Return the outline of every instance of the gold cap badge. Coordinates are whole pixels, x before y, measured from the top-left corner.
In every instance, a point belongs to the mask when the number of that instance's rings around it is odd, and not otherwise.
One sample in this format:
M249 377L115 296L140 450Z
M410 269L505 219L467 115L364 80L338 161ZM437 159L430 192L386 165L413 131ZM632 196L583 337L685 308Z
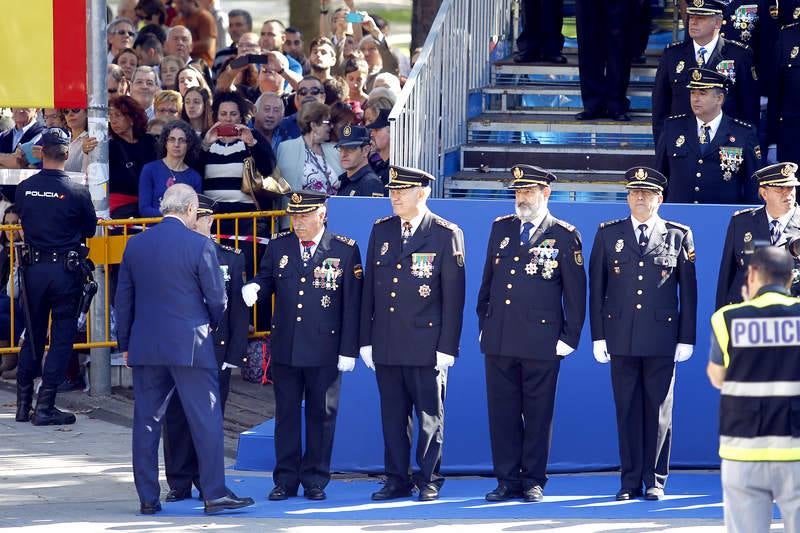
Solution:
M301 202L302 200L301 194L295 193L291 195L291 202L297 204Z
M523 170L519 167L514 167L512 171L513 175L515 179L521 179L524 175L524 174Z
M343 129L343 135L346 136L350 136L352 132L350 125L346 125Z
M704 3L704 1L702 0L694 0L693 5L698 8L703 7Z
M391 167L389 171L389 176L390 180L394 180L397 179L398 174L395 168Z
M647 172L644 169L640 168L638 169L637 169L634 175L634 177L638 180L645 180L648 176Z
M692 78L694 81L698 81L702 79L702 75L700 71L699 70L695 70L692 74Z
M785 177L789 177L793 174L793 170L792 165L788 164L781 169L781 175Z

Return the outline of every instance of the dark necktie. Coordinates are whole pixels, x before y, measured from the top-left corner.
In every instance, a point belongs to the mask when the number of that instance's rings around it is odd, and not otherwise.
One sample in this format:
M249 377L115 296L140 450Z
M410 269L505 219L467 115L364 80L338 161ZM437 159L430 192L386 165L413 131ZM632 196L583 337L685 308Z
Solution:
M530 233L533 228L533 224L530 222L525 222L522 226L520 237L520 246L528 246L530 239L531 233Z
M646 235L647 225L645 224L640 224L638 227L640 233L638 241L641 249L644 250L648 243L648 239Z
M779 241L781 236L780 223L777 219L771 221L770 226L771 224L770 233L771 244L774 245Z
M401 233L403 245L407 244L408 240L412 237L412 225L409 221L404 221L402 225L402 233Z
M314 245L314 240L310 241L301 241L301 245L303 246L302 259L305 263L311 259L311 250Z

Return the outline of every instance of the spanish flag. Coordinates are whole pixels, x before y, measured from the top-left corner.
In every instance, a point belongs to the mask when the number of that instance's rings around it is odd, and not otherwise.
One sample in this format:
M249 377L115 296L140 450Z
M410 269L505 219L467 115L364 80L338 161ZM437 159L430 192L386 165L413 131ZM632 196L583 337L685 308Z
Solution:
M30 107L85 108L87 104L87 54L86 33L87 19L86 0L9 0L2 2L2 28L0 32L0 107Z

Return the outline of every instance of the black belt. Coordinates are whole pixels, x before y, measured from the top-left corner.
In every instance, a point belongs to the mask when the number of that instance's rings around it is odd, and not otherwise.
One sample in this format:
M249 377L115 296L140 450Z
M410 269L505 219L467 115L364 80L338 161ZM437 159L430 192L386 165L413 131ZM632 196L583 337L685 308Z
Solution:
M57 263L65 261L66 257L69 252L60 252L32 249L31 247L28 264L49 263Z

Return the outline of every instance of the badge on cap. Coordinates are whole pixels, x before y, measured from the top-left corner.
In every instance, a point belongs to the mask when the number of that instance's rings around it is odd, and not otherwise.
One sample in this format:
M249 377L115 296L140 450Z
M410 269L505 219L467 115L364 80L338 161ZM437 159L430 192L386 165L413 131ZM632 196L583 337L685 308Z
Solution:
M523 170L519 167L514 167L513 171L512 172L515 179L521 179L524 175L524 174Z
M346 125L343 129L343 135L346 136L350 136L352 132L350 125Z
M295 193L291 195L291 202L297 204L301 202L302 200L301 194Z
M695 81L700 81L702 78L702 73L698 70L694 70L692 73L692 79Z
M781 175L785 177L789 177L792 175L793 171L792 165L786 164L781 170Z
M640 168L638 169L637 169L634 175L635 179L640 180L645 180L648 176L647 172L644 169Z
M693 3L694 7L701 8L699 7L703 7L704 3L704 0L694 0Z
M396 169L392 167L389 171L389 176L390 180L394 180L396 179L398 174L397 173Z

